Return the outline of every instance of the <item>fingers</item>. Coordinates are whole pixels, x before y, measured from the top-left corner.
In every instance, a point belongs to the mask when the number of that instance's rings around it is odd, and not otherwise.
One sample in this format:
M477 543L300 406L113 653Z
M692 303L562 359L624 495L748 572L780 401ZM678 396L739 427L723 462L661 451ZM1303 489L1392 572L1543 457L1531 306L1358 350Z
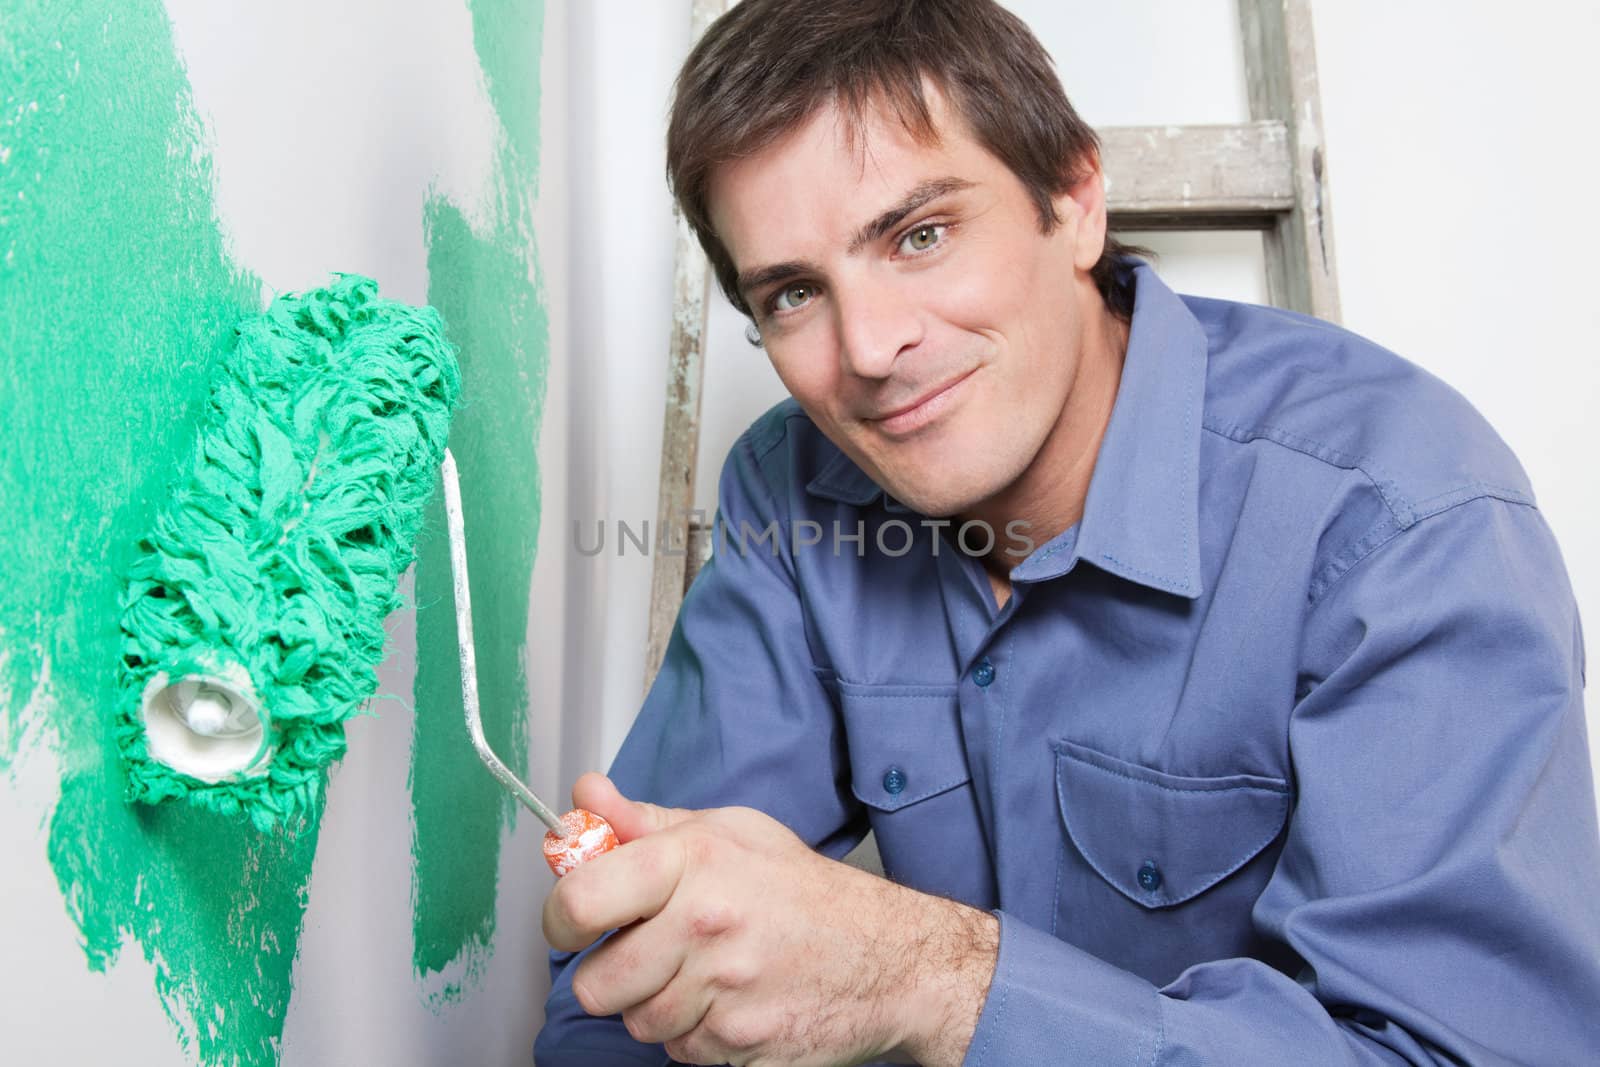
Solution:
M712 1006L712 991L706 983L685 976L675 978L652 997L624 1012L624 1021L631 1036L643 1043L682 1042L700 1026ZM703 1062L724 1062L726 1057L719 1056L714 1060L708 1059ZM702 1062L692 1059L685 1062Z
M575 807L584 808L604 818L612 827L622 844L645 835L677 824L692 816L692 812L683 809L667 808L625 798L607 776L594 772L588 772L579 778L573 787L572 796Z
M688 942L680 933L670 911L653 920L619 931L597 947L579 964L573 975L573 991L585 1012L599 1016L627 1012L658 996L680 972L688 955ZM666 1039L658 1036L645 1037L634 1032L635 1039L649 1042ZM675 1036L681 1030L664 1036Z
M660 833L629 842L586 862L559 880L546 899L543 911L543 931L550 945L558 950L576 951L590 944L603 933L658 914L670 900L686 868L686 849L682 834Z
M676 1061L691 1063L722 1063L728 1056L710 1052L718 1046L714 1036L700 1029L713 1005L715 985L696 969L702 961L690 953L672 951L670 941L651 929L666 921L664 917L614 936L580 964L573 980L574 992L585 1011L595 1015L621 1014L629 1035L643 1044L668 1043Z

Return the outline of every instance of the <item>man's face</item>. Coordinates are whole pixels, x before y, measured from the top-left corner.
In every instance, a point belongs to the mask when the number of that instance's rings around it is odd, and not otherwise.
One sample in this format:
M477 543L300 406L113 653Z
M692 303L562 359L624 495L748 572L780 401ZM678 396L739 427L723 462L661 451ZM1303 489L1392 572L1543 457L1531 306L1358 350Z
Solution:
M1079 364L1084 318L1102 307L1089 273L1104 240L1078 201L1083 185L1055 200L1062 223L1044 235L1036 207L1018 177L976 142L934 89L927 94L940 139L932 146L919 145L890 112L869 112L852 147L840 112L830 106L761 153L717 168L710 189L711 219L740 273L741 287L779 377L821 430L892 496L925 515L964 514L1014 484L1034 461L1061 418Z

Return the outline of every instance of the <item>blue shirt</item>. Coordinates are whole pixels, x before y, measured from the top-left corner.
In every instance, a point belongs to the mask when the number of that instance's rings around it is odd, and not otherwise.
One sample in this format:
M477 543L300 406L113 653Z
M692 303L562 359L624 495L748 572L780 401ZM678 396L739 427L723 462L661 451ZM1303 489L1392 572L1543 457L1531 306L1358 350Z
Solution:
M1578 611L1556 546L1515 457L1461 396L1411 364L1339 328L1280 310L1175 295L1140 265L1127 360L1080 522L1022 558L1000 609L978 558L887 495L787 400L757 420L731 450L719 486L724 539L686 596L662 669L610 772L624 794L675 807L746 805L770 813L827 856L843 856L871 827L889 878L997 913L1001 932L997 966L966 1060L967 1065L1600 1064L1600 848L1582 708L1583 658ZM662 1047L633 1043L618 1018L588 1018L570 992L574 956L555 952L547 1021L535 1051L540 1066L668 1063Z

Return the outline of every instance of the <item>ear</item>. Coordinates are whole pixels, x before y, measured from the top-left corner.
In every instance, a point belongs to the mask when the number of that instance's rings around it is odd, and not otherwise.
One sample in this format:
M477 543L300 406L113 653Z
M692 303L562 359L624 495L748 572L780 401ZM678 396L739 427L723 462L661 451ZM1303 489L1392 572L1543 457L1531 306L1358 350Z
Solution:
M1057 214L1063 221L1063 225L1074 229L1074 265L1079 271L1088 272L1099 260L1105 248L1108 225L1104 178L1097 155L1089 160L1090 170L1064 191L1053 199Z

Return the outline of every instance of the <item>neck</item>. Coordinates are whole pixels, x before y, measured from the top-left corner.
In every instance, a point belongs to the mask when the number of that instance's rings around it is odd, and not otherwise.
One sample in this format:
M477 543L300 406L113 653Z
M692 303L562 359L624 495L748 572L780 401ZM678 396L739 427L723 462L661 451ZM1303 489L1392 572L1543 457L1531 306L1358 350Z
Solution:
M1018 542L1007 534L1007 523L1026 522L1018 531L1037 546L1061 533L1080 520L1100 447L1114 406L1128 343L1129 325L1107 310L1096 292L1092 305L1095 309L1085 323L1078 363L1063 409L1036 456L1018 479L962 516L962 521L981 520L995 531L995 548L983 561L992 575L1003 580L1024 557L1016 554Z

